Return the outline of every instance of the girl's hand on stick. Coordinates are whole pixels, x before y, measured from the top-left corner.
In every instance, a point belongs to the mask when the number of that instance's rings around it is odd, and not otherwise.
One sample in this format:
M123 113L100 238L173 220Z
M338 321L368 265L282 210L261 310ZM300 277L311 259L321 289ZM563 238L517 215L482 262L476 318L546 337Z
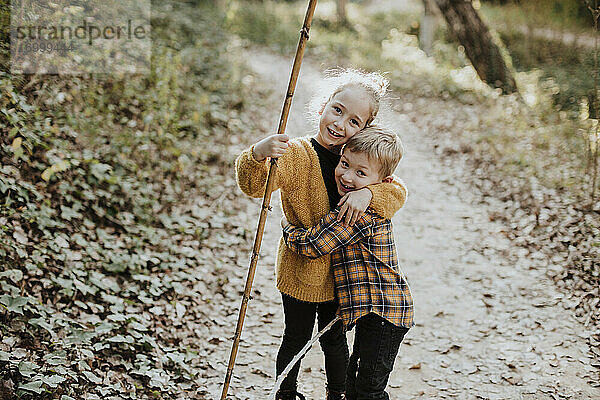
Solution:
M289 224L290 226L290 224L284 215L281 219L281 225L282 229L285 229Z
M372 198L372 193L367 187L362 189L347 193L342 197L338 203L338 206L341 206L337 219L338 221L342 221L344 218L344 226L353 226L358 219L363 215L370 203Z
M254 158L258 161L264 161L267 157L274 158L278 158L284 155L289 147L288 140L289 142L289 136L285 134L276 134L263 139L254 145L253 154Z

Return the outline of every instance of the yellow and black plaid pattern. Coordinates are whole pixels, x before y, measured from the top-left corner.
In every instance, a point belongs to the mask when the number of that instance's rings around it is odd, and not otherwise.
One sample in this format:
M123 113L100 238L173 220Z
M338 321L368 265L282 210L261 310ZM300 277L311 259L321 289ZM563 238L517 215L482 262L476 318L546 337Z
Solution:
M340 315L346 327L350 327L361 317L371 312L375 313L398 326L410 328L414 325L413 319L414 313L412 296L406 279L398 266L391 221L378 216L369 209L352 227L346 227L336 220L337 210L331 212L319 221L316 225L309 229L301 228L290 225L282 231L287 246L296 253L311 258L317 258L330 253L334 277L335 290L340 306Z

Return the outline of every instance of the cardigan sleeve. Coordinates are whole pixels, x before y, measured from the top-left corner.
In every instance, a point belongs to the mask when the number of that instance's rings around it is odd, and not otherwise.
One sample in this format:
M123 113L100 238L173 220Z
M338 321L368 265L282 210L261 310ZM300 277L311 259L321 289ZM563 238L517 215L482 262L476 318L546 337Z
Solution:
M236 180L241 190L247 195L251 197L258 198L264 195L269 166L268 158L262 161L257 161L253 155L253 151L254 145L241 153L235 161L236 173ZM275 179L274 191L278 188L277 179Z
M373 196L370 205L374 212L386 219L391 219L396 212L403 206L406 200L408 192L404 184L400 178L393 176L393 181L390 183L380 183L368 186L368 188L372 193Z
M270 162L268 158L262 161L257 161L253 155L253 151L254 145L241 153L235 161L236 173L236 180L241 190L250 197L258 198L263 196L265 191L268 175ZM277 160L278 169L274 177L273 188L274 192L289 182L293 182L292 179L298 172L298 164L300 149L297 144L290 142L290 146L287 152Z

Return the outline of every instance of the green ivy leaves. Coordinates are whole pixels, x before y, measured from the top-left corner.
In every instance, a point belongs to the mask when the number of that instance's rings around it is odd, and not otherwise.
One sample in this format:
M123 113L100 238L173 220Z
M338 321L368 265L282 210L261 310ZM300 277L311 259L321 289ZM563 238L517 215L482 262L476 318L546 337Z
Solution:
M153 16L154 50L153 74L126 79L108 77L105 81L83 77L68 79L42 77L37 81L18 81L0 72L0 265L7 266L0 273L0 375L13 382L14 394L25 400L48 398L71 400L86 392L98 396L121 396L125 398L170 397L198 386L198 351L177 339L178 332L197 316L197 304L206 294L203 274L191 273L208 258L203 251L211 229L225 233L230 227L216 206L206 213L207 203L220 205L225 184L232 185L212 170L232 163L227 140L209 145L205 138L224 138L229 133L228 120L240 112L239 80L233 79L240 64L229 57L226 36L215 23L210 9L177 2L159 6ZM45 106L60 94L64 101ZM206 35L219 40L197 40Z

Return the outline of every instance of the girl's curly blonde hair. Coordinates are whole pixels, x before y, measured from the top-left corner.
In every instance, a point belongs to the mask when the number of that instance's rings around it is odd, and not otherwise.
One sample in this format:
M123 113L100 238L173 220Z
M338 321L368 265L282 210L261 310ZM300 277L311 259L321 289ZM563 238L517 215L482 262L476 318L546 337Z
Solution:
M323 73L325 78L321 81L315 94L310 101L307 108L308 114L308 118L314 122L318 123L319 117L325 105L330 101L332 97L349 87L358 86L364 89L370 97L371 103L371 113L366 122L365 127L369 126L378 114L381 102L387 92L389 82L383 75L378 72L366 72L360 69L346 68L336 68L327 70Z

